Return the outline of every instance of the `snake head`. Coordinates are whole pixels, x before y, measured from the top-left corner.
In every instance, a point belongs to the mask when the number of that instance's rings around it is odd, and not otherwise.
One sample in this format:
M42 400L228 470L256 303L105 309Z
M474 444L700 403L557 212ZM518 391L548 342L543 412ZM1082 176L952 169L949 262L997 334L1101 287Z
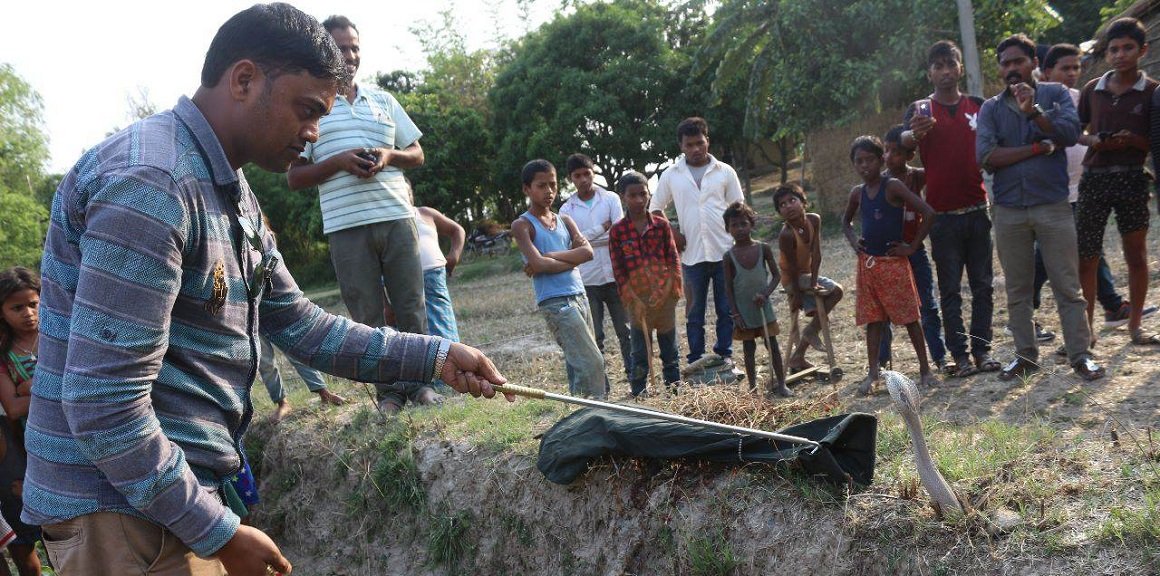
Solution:
M900 373L893 371L884 371L882 375L886 384L887 389L894 402L902 409L908 410L917 414L921 398L918 389L912 380Z

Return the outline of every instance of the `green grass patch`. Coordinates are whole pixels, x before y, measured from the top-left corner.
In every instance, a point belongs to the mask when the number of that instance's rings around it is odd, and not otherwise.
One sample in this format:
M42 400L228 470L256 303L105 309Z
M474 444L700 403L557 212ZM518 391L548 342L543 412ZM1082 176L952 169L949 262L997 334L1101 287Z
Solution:
M420 510L426 502L426 492L423 487L412 447L412 431L406 426L389 426L376 446L379 458L373 469L373 477L376 489L389 508L407 508L413 510Z
M726 537L724 530L719 528L706 535L694 537L688 542L688 557L690 574L694 576L725 576L733 574L740 563L735 555L731 544Z
M518 250L513 246L506 254L490 257L485 255L477 257L471 261L457 265L454 270L453 277L456 282L465 282L493 276L508 274L521 271L524 265Z
M428 537L427 551L430 562L448 567L452 573L458 573L459 568L473 548L469 541L469 535L473 520L472 515L467 511L461 511L454 513L444 510L443 512L432 517L432 523Z
M490 451L498 452L512 450L533 452L539 442L533 437L546 423L554 422L569 412L567 405L555 401L520 399L511 405L499 398L490 401L466 399L462 402L448 402L440 409L413 413L414 425L420 429L437 429L443 438L469 440Z

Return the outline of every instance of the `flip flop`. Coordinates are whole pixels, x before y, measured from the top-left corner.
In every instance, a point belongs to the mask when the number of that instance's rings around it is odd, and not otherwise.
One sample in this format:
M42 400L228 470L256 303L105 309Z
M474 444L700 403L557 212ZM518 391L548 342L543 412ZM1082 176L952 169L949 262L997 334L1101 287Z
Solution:
M1140 345L1160 345L1160 334L1152 332L1147 332L1141 329L1133 333L1131 340L1133 344Z
M972 376L978 373L980 371L971 362L969 358L964 357L956 361L955 376L961 378Z
M977 359L976 364L979 372L995 372L1001 370L1002 366L999 362L995 360L989 355L985 355Z

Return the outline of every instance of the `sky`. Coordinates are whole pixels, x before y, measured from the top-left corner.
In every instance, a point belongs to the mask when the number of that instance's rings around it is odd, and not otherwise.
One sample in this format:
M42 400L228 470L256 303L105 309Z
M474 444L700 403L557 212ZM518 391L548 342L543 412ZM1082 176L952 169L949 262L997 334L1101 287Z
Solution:
M252 5L254 1L204 0L177 3L171 0L110 0L47 5L35 1L7 3L0 24L0 63L8 63L42 98L51 156L47 169L52 173L65 173L86 149L100 142L106 134L131 123L129 98L140 100L143 93L159 111L173 106L181 95L191 95L198 85L204 55L215 32L230 16ZM494 47L505 38L514 38L550 19L560 4L555 0L532 0L527 24L521 19L516 0L432 0L406 1L290 0L291 4L321 20L334 13L348 16L359 29L362 55L359 79L398 69L420 70L426 67L421 45L409 29L422 22L441 23L441 11L452 9L470 49Z

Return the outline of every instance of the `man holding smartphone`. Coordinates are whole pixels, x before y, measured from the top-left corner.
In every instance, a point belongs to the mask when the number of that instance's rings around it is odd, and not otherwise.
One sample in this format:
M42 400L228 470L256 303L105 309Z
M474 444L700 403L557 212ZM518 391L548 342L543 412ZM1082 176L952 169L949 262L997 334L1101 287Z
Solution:
M427 334L423 277L414 212L403 170L421 166L426 158L419 142L422 133L391 94L354 82L361 58L357 27L345 16L332 16L322 23L342 52L350 82L341 98L337 98L331 114L321 118L318 143L307 144L300 158L288 171L289 188L296 190L318 186L325 233L344 304L355 321L375 327L387 325L384 311L389 301L396 315L398 329L405 332ZM411 383L379 386L378 391L379 408L385 412L398 412L408 400L416 404L435 404L442 400L432 387Z
M1068 358L1077 376L1088 381L1104 377L1106 371L1091 359L1091 333L1085 312L1086 304L1080 292L1076 226L1068 198L1067 159L1063 149L1074 144L1079 133L1079 118L1066 87L1058 83L1036 82L1032 73L1038 65L1035 43L1022 33L1005 38L996 49L1001 77L1008 83L1004 91L985 102L978 116L977 156L980 164L993 175L995 237L1001 264L1006 275L1009 324L1018 356L998 374L1001 381L1021 379L1039 370L1037 341L1033 321L1033 302L1035 243L1040 245L1044 264L1054 294Z
M959 89L962 72L962 57L959 48L948 39L934 43L928 51L927 75L936 90L929 96L909 106L904 119L903 146L910 149L917 147L926 173L926 200L936 212L937 224L931 231L932 255L936 267L946 346L954 359L954 364L947 371L964 378L982 371L997 371L1001 365L991 357L993 298L993 279L991 223L987 213L987 200L981 173L975 158L976 119L983 100L962 93ZM972 313L969 330L963 328L961 280L965 268L970 288Z

